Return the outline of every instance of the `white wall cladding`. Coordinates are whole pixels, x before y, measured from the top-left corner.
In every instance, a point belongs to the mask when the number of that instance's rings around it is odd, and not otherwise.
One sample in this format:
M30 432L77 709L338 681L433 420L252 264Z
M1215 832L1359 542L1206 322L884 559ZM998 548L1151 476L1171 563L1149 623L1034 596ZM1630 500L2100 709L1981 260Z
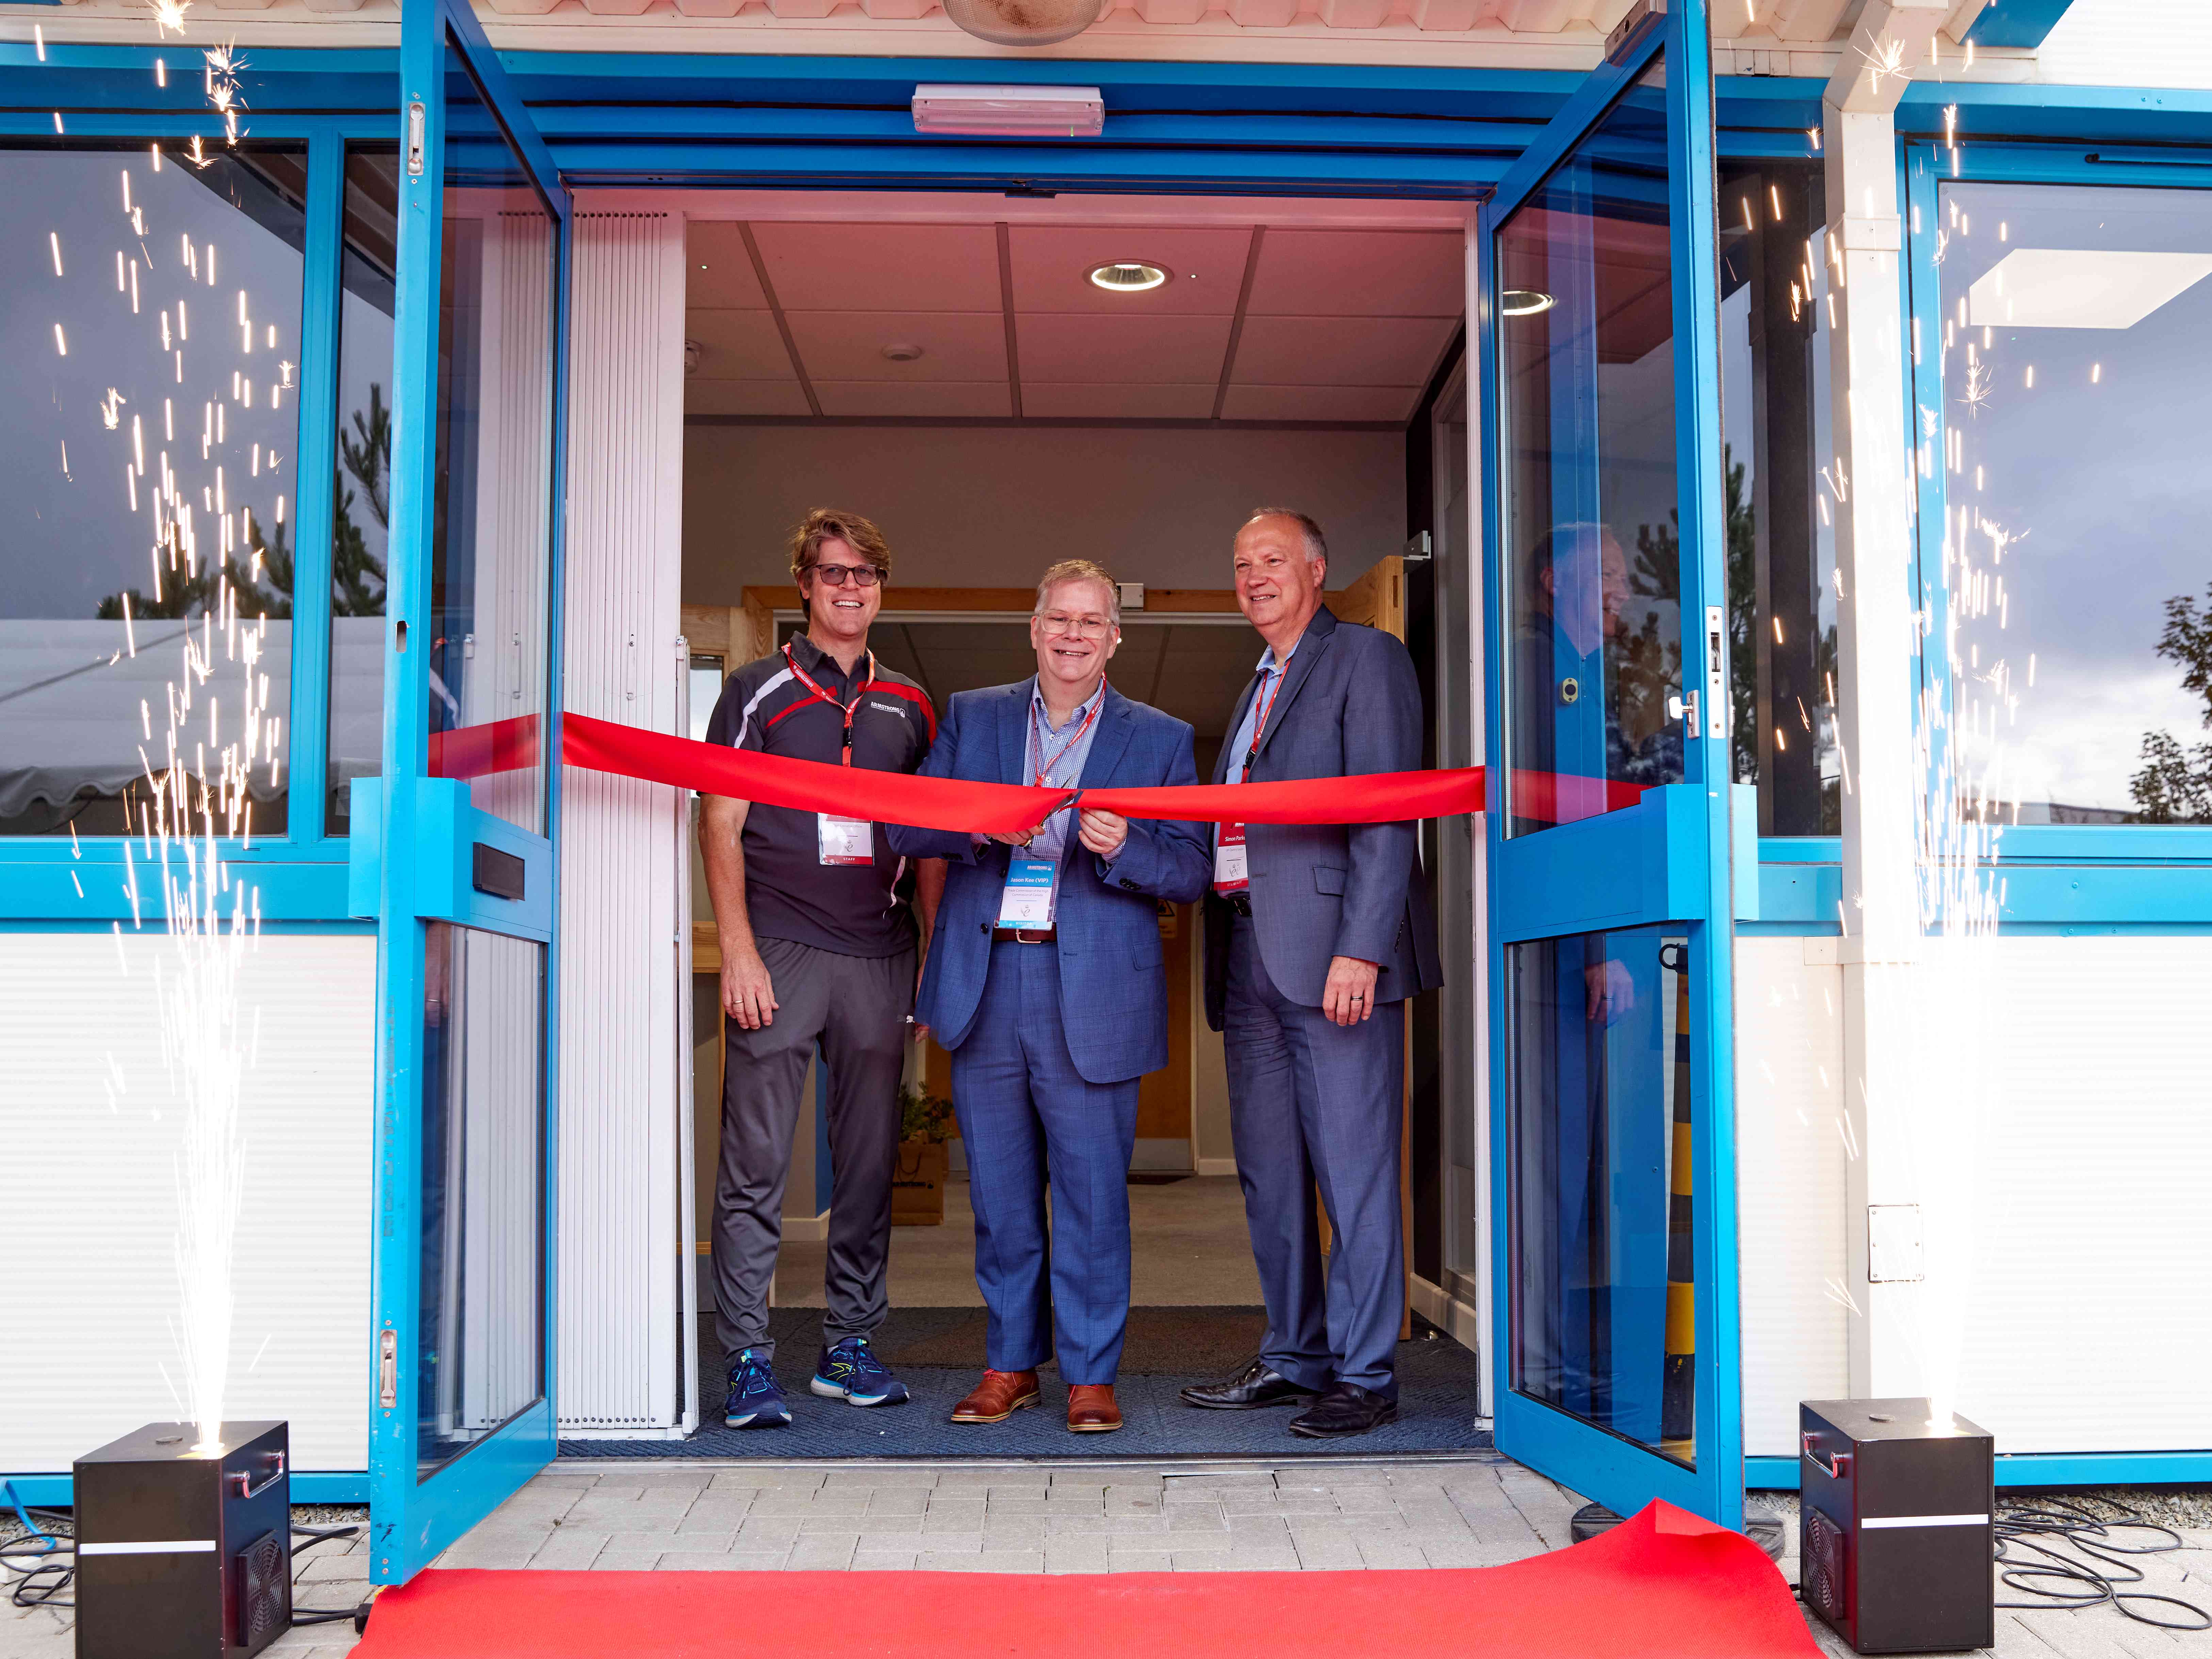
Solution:
M2178 88L2212 88L2212 7L2203 0L2074 0L2037 52L2038 81L2056 84L2139 86Z
M2212 1066L2208 1066L2207 985L2212 985L2212 937L2004 937L1996 950L2000 1025L1991 1114L1983 1130L1982 1182L1974 1202L1981 1251L1959 1384L1959 1409L1994 1432L2000 1453L2202 1449L2212 1444L2212 1299L2205 1291L2212 1234Z
M65 1472L74 1458L147 1422L175 1419L181 1412L175 1266L180 1103L162 1060L152 974L171 949L164 932L149 930L118 942L108 933L0 933L0 1208L17 1255L0 1288L0 1471ZM236 1232L235 1329L227 1417L289 1419L295 1468L360 1471L367 1460L375 940L369 935L269 934L249 946L240 983L258 1055L244 1077L243 1139L246 1200ZM106 1083L112 1063L124 1085L112 1103Z
M1797 1455L1797 1402L1849 1395L1847 1311L1826 1287L1845 1281L1845 1150L1838 1124L1842 1103L1844 989L1833 939L1740 935L1735 941L1737 1121L1744 1448L1748 1455Z
M679 1125L689 1055L680 1052L678 975L688 996L688 963L679 961L689 903L679 795L666 787L570 769L563 778L558 1228L558 1407L563 1433L660 1433L682 1419L680 1272L690 1264L679 1218ZM580 714L667 733L678 731L684 227L672 215L591 213L586 198L574 222L564 639L565 707Z

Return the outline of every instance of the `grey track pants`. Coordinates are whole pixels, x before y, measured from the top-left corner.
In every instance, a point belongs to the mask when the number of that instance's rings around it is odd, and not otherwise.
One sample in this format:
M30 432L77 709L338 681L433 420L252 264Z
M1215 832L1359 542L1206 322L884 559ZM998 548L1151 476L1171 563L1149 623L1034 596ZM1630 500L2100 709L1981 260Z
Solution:
M758 943L779 1006L769 1027L750 1032L728 1019L721 1137L713 1237L717 1338L726 1356L747 1347L769 1358L768 1297L780 1244L785 1189L808 1062L819 1042L828 1066L828 1130L834 1175L823 1327L826 1343L872 1333L884 1319L891 1187L900 1131L898 1091L915 981L915 951L881 959L844 956L791 941L763 938Z

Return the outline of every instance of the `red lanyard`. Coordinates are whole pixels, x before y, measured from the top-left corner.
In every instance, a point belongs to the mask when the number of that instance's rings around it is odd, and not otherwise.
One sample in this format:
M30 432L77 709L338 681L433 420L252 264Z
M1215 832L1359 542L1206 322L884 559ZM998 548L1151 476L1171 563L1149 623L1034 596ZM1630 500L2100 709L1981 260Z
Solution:
M1261 707L1244 760L1241 781L1249 782L1254 768L1273 704L1286 676L1287 664L1280 664L1273 670L1266 701Z
M1065 741L1048 763L1043 759L1046 734L1041 726L1041 699L1032 699L1032 724L1036 739L1036 750L1040 763L1032 779L1032 787L1042 784L1048 777L1053 768L1064 759L1088 730L1103 708L1103 684L1082 724Z
M873 681L873 659L872 652L866 653L866 675L854 692L851 704L842 703L813 679L796 661L791 643L787 641L782 649L790 672L812 694L809 701L824 702L841 709L843 716L843 736L841 763L850 766L854 738L854 720L861 700Z

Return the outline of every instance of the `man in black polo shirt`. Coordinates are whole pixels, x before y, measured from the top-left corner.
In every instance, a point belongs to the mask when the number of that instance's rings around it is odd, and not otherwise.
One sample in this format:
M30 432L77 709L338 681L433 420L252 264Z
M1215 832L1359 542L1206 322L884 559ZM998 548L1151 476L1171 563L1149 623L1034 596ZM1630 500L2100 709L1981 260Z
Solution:
M828 1067L828 1132L834 1173L823 1350L810 1389L860 1407L903 1402L908 1392L873 1354L870 1339L884 1318L891 1185L901 1126L898 1094L920 961L945 876L942 860L903 861L870 821L702 796L700 842L721 946L726 1059L713 1250L719 1339L730 1378L725 1422L735 1428L788 1425L792 1415L773 1375L768 1310L792 1145L808 1061L818 1042ZM877 526L855 514L817 508L793 532L791 567L808 614L806 632L730 677L711 720L707 740L747 750L866 769L913 773L934 738L935 711L919 686L877 663L866 647L890 555Z

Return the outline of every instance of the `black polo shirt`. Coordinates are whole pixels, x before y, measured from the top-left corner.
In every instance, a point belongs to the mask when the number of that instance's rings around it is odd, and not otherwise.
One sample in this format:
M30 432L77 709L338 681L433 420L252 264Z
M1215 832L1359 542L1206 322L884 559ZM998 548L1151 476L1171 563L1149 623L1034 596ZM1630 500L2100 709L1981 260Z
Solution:
M748 811L742 838L749 919L757 937L781 939L848 956L880 959L898 955L917 941L903 860L891 852L879 826L875 832L873 866L822 864L817 813L755 803ZM837 765L843 751L844 707L869 667L865 655L851 678L801 634L789 642L796 664L838 703L820 700L796 674L781 650L731 674L709 722L706 740L769 754ZM878 663L853 717L853 768L911 774L918 769L930 750L936 726L933 707L919 685Z

